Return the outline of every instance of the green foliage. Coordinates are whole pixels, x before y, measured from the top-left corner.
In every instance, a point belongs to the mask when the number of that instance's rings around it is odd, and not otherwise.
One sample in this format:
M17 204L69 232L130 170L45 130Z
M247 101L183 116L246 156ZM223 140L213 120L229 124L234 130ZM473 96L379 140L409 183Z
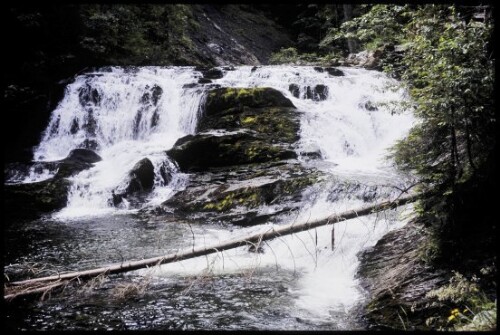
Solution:
M494 57L492 41L493 25L489 7L459 7L447 5L374 5L364 14L344 23L337 29L332 29L322 43L323 47L338 43L348 38L357 40L365 48L376 48L387 45L384 70L399 77L409 96L406 106L412 110L419 121L406 137L394 146L390 154L398 167L416 175L420 182L419 191L432 191L431 196L426 197L417 207L420 220L434 227L436 234L436 242L423 252L424 258L432 262L439 257L441 261L460 263L463 257L471 258L489 250L485 245L490 242L489 233L495 230L491 212L495 206L486 194L495 182L496 117L494 110ZM484 243L473 243L474 239L480 239Z
M283 48L278 52L272 54L269 60L269 63L275 65L284 64L307 65L316 65L333 66L337 65L337 61L340 56L333 53L328 54L324 56L319 56L315 53L299 53L297 49L293 47Z
M297 61L298 57L298 53L297 49L293 47L288 47L290 48L283 48L278 52L272 54L269 60L270 64L275 64L292 63Z
M401 29L407 18L408 11L407 6L383 5L372 5L369 11L365 14L344 22L338 27L332 27L318 45L322 48L331 48L348 39L355 39L366 49L373 50L384 44L393 44L398 43L404 38L402 29Z
M477 277L473 276L470 280L458 272L454 272L454 274L447 285L442 286L427 293L427 298L435 298L439 301L444 302L453 307L448 316L443 316L437 319L433 318L432 323L444 330L492 331L496 329L496 323L497 305L496 300L491 300L479 286Z
M409 137L396 146L396 160L402 167L414 170L427 184L444 186L442 191L445 195L451 193L456 183L462 183L471 178L474 173L487 159L495 144L495 118L493 106L494 61L490 57L487 47L491 37L492 27L488 22L482 23L471 21L467 23L459 17L454 7L432 6L425 6L412 13L412 18L404 30L410 45L403 58L405 69L402 78L408 87L411 99L415 106L414 113L422 121L411 133Z
M155 4L133 5L111 4L90 4L81 6L81 18L84 29L79 45L93 57L106 63L119 64L149 64L154 63L160 65L172 64L172 60L182 60L184 52L194 47L192 41L187 37L186 33L189 27L193 27L191 10L188 5L180 4Z

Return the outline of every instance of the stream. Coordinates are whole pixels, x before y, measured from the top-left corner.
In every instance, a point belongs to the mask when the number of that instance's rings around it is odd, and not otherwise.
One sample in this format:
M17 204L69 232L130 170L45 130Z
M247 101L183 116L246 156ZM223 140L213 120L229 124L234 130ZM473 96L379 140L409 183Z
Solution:
M376 71L339 67L344 76L337 76L306 66L242 66L224 70L224 76L207 85L198 84L201 73L193 67L170 67L106 68L78 76L66 89L64 98L53 112L47 128L33 154L33 161L54 161L64 158L72 149L84 146L93 148L103 160L72 177L67 207L36 220L19 220L8 224L4 231L4 272L9 281L97 267L109 264L160 256L195 246L211 245L239 237L268 230L274 226L324 218L332 214L395 198L411 181L411 176L402 175L384 158L390 146L406 135L415 121L411 113L392 108L405 99L405 92L397 87L397 82ZM28 298L12 302L5 314L6 323L11 330L340 330L366 329L357 312L367 298L356 277L359 253L373 246L387 232L404 226L411 218L412 205L336 223L332 247L332 224L265 242L261 252L250 252L247 246L166 265L100 278L40 300ZM266 223L245 227L228 224L178 222L168 215L144 216L142 210L156 207L187 187L191 174L181 172L165 153L180 137L196 133L207 92L212 87L271 87L278 90L295 105L300 114L300 138L295 147L300 164L319 170L325 177L302 192L300 210L285 213ZM107 202L112 191L125 188L127 172L142 158L149 158L155 167L154 189L141 204L124 202L117 208ZM24 173L14 173L8 183L29 183L54 177L55 171L33 169ZM162 177L161 169L168 169L172 176L168 184ZM311 160L304 153L317 152L320 158ZM259 211L272 211L272 206L262 206Z

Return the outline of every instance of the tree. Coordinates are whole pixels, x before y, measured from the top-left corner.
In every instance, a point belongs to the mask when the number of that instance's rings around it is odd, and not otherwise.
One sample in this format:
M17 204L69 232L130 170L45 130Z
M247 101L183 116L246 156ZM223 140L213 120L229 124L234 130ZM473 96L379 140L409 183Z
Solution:
M409 103L419 121L406 138L398 142L393 149L392 156L399 167L412 172L420 179L421 190L434 192L434 196L421 201L420 212L423 220L438 227L443 241L447 240L456 245L466 241L480 227L486 231L494 230L494 224L491 220L491 198L486 195L496 182L494 166L496 149L496 117L494 111L494 58L492 42L493 22L487 6L474 8L445 5L398 6L394 5L374 5L364 14L342 24L339 29L332 29L322 43L330 44L346 38L356 38L364 48L375 48L385 45L405 45L404 55L398 61L386 67L387 71L398 71L409 95ZM462 253L465 248L456 248L455 255Z

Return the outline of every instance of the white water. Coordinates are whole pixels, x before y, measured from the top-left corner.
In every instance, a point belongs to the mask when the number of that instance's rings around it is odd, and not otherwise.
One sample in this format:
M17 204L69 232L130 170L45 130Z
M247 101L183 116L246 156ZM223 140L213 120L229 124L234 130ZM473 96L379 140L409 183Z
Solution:
M180 137L194 132L204 92L199 88L183 89L183 85L195 82L200 75L191 68L141 68L130 74L121 69L79 77L68 88L64 99L54 112L47 131L35 153L35 159L48 161L64 158L70 151L87 139L94 139L98 146L97 152L104 159L93 168L74 176L68 206L56 215L61 219L110 213L122 210L108 206L106 201L112 190L124 185L127 174L136 162L145 157L151 159L157 173L161 164L171 164L164 154ZM342 77L333 77L309 67L280 66L259 68L252 72L252 67L243 66L226 72L224 78L213 81L224 87L273 87L284 93L301 112L301 138L297 147L298 153L319 151L324 159L317 167L333 176L377 184L398 178L397 173L382 160L389 146L407 133L413 122L413 117L407 113L392 115L388 107L379 104L404 99L404 92L388 88L395 83L379 72L360 69L341 68L346 74ZM160 276L185 275L199 275L203 270L213 273L236 272L251 273L257 269L270 268L292 270L297 273L298 285L291 293L295 297L295 306L288 306L291 314L310 319L327 320L337 313L347 313L363 296L354 277L358 264L357 253L373 244L388 231L404 225L407 219L400 217L401 212L395 212L389 217L366 216L337 224L335 230L335 249L331 250L331 225L271 241L265 247L265 254L249 253L246 248L239 248L206 258L199 258L164 266L156 274ZM343 195L339 201L328 201L328 187L321 189L313 189L301 212L283 222L313 220L362 205L362 201ZM259 226L231 231L218 227L194 226L196 245L209 245L251 233L270 229L272 225ZM188 177L177 172L169 186L164 186L158 178L148 204L159 204L185 185ZM319 84L328 86L328 98L323 101L303 100L307 85L313 87ZM101 99L97 104L91 101L82 105L78 91L87 84L97 90ZM157 104L141 102L141 98L155 84L164 91ZM86 133L82 126L89 120L89 108L97 124L95 134ZM295 98L289 90L290 83L300 86L300 98ZM142 118L139 127L135 127L138 110L142 110ZM378 110L370 111L364 106L367 102L377 106ZM155 109L159 118L156 126L151 127L151 121L155 116ZM71 133L72 124L78 123L78 131ZM56 122L60 125L51 132Z
M110 72L100 72L77 77L75 81L67 87L65 97L54 111L49 124L40 144L36 149L34 155L35 160L57 160L66 157L72 149L79 147L87 140L93 141L97 147L96 151L103 158L94 167L73 177L67 207L56 215L60 218L70 218L111 213L117 210L107 203L112 191L125 187L128 173L138 161L145 157L150 159L155 167L157 178L152 197L152 205L169 196L185 182L185 177L179 173L174 174L173 181L167 186L162 185L159 170L162 164L168 165L171 170L175 168L164 152L172 147L177 139L195 131L197 116L203 96L203 91L195 88L182 88L186 84L195 83L200 75L187 68L160 68L152 67L128 71L118 68L112 68ZM90 131L86 126L90 123L96 124Z

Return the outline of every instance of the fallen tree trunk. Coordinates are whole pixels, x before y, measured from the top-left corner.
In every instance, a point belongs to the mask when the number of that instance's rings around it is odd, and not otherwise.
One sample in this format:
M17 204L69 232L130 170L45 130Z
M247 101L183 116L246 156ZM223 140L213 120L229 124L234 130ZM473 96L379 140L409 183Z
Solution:
M334 214L324 219L311 222L299 223L294 223L287 225L272 228L265 232L259 233L210 246L199 247L183 250L173 254L134 261L122 262L122 263L99 268L60 274L56 275L6 283L4 299L9 300L19 296L42 292L44 287L49 288L53 286L53 282L58 282L72 280L81 280L99 276L126 272L164 264L176 262L192 258L206 255L246 245L258 245L263 241L286 235L292 234L322 226L390 209L412 202L418 199L421 195L418 194L405 196L393 201L389 201L348 211L338 214ZM12 293L16 287L23 286L23 291ZM31 284L35 287L33 290L27 289ZM46 286L40 287L40 283L47 283Z

